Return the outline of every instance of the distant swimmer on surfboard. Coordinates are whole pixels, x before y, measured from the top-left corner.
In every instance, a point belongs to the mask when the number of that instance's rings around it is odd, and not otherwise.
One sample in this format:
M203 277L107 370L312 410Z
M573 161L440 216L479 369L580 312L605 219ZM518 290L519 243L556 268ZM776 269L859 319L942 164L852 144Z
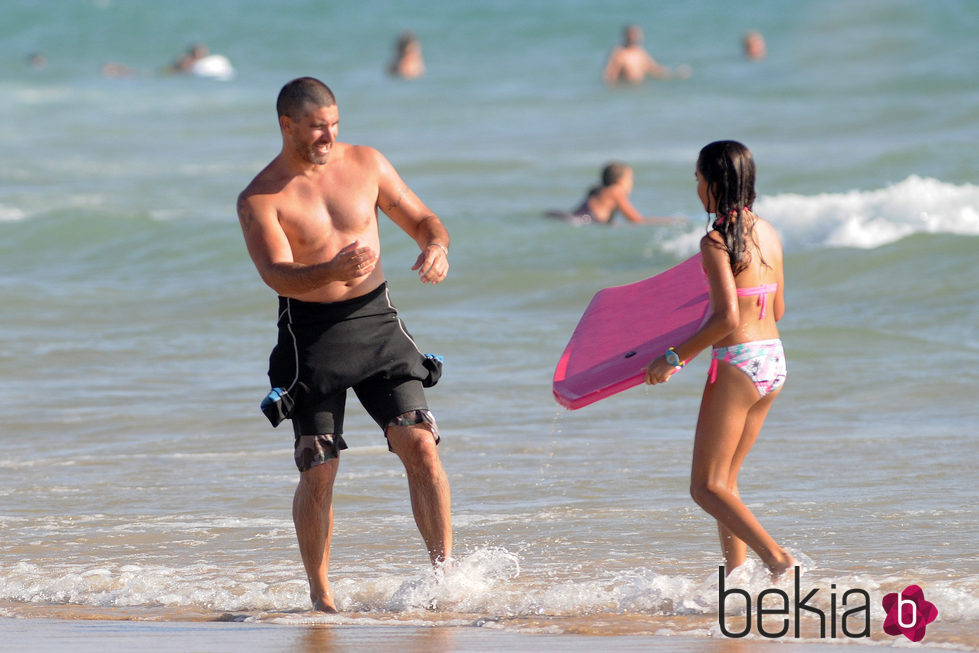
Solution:
M594 223L608 224L612 221L616 213L620 212L629 222L641 224L674 224L686 222L683 218L644 216L634 207L629 198L634 186L634 174L631 167L622 162L611 162L604 167L601 174L601 184L590 188L580 206L572 211L558 211L552 210L544 213L548 217L564 220L575 225Z
M182 55L164 70L164 74L184 74L221 81L231 81L236 75L236 71L226 56L217 54L211 54L207 46L202 44L194 44Z

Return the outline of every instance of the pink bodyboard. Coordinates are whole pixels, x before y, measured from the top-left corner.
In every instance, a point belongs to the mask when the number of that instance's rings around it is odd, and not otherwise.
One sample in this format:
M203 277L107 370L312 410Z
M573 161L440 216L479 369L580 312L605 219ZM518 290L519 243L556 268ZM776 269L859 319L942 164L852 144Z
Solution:
M569 409L577 409L637 385L644 381L644 367L656 357L690 337L700 328L709 313L709 286L701 265L700 253L651 278L631 284L603 289L595 294L576 327L557 365L553 380L553 391L557 402Z

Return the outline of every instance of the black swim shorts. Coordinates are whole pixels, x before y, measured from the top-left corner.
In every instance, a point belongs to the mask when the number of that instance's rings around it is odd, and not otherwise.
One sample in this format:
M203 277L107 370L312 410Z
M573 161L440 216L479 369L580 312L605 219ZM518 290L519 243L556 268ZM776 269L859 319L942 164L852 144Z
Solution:
M302 436L331 436L332 457L346 446L342 438L346 390L351 387L369 414L384 430L399 418L414 411L429 413L423 388L435 384L440 374L440 366L420 352L391 303L386 282L368 294L346 301L330 303L312 303L284 297L279 298L278 341L270 356L269 375L272 387L287 388L295 404L291 416L298 451Z

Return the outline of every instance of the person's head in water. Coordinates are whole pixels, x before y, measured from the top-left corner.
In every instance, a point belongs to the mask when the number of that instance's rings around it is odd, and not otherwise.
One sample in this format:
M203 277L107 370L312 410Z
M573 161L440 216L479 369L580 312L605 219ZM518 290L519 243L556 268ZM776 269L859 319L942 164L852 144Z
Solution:
M755 183L755 163L749 148L736 141L715 141L701 149L696 166L697 190L706 212L717 215L713 225L723 236L733 272L737 274L746 268L750 258L747 253L747 242L752 236L750 221L744 219L745 213L751 211L756 198Z
M633 174L631 167L624 163L618 162L611 162L604 167L601 174L602 185L606 187L614 185L622 181Z
M638 25L630 24L623 29L623 43L625 47L629 47L638 46L642 44L644 36L642 29Z
M420 48L420 42L413 32L405 30L401 34L396 43L396 52L397 56L402 57Z
M763 37L759 31L751 30L744 35L743 40L743 45L745 56L750 59L755 60L763 59L766 55L766 45Z

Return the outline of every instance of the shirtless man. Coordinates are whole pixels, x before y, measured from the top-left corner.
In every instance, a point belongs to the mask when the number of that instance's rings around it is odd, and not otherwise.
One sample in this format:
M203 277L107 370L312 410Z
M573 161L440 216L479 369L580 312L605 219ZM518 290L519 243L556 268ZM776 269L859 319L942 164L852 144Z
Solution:
M425 402L422 386L436 382L441 366L420 353L391 304L381 266L377 209L381 210L416 241L421 251L413 266L423 283L437 284L447 276L449 236L439 219L407 186L390 162L376 149L338 142L338 108L331 90L318 80L305 76L285 84L276 102L283 149L238 197L237 210L247 249L264 282L279 294L279 340L270 358L269 380L287 399L277 420L291 418L295 437L295 458L301 474L293 503L293 517L314 611L337 611L328 578L330 547L333 521L332 494L341 449L348 448L341 435L346 389L352 386L366 409L384 431L389 447L405 465L413 514L433 565L440 565L451 557L450 488L436 448L439 438L438 427Z
M603 79L610 84L622 81L634 84L642 83L647 75L661 79L668 79L672 77L671 70L657 63L642 46L643 33L640 27L636 25L630 25L625 28L623 38L623 44L614 48L603 72Z

